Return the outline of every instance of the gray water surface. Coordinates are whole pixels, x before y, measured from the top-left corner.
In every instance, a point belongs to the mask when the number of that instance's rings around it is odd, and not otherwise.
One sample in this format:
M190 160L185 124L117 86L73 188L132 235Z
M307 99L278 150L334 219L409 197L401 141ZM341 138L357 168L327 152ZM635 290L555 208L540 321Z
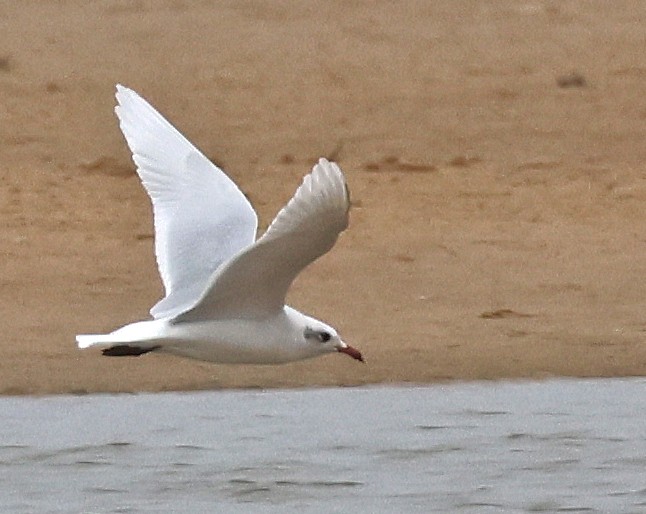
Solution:
M646 379L623 380L561 380L525 383L495 382L409 387L386 387L147 394L0 398L0 512L321 512L555 512L646 513Z

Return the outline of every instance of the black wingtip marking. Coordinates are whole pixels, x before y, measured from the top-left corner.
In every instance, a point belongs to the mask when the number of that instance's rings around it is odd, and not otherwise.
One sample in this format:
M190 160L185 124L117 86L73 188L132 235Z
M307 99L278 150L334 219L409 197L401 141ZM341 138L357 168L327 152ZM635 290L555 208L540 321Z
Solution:
M116 345L109 348L104 349L101 353L105 356L117 357L128 356L139 356L153 351L161 347L160 346L146 347L142 347L126 345Z

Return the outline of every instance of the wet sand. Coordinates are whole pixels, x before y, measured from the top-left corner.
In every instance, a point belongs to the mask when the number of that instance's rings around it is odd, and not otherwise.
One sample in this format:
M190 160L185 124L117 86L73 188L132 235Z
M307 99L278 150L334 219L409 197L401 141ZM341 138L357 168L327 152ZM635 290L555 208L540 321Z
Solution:
M57 4L32 1L0 4L0 283L1 287L0 394L326 385L517 377L644 375L646 368L646 75L643 34L646 6L639 2L600 3L495 1L484 4L464 1L408 2L406 11L395 5L334 2L213 3L112 1L95 4L72 0ZM115 360L75 349L74 334L108 331L144 317L163 292L153 257L151 210L114 117L114 84L119 82L138 90L207 155L224 168L252 200L264 229L320 155L336 159L345 171L354 198L350 227L333 250L301 275L290 292L289 304L337 326L344 339L363 351L365 366L339 355L279 367L219 366L155 355Z

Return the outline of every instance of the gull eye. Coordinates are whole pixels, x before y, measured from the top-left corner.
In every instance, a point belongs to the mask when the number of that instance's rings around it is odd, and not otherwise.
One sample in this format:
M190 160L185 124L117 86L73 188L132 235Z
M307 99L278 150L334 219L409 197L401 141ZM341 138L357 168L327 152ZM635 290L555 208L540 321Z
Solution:
M310 328L306 328L303 336L307 339L315 339L319 342L323 343L328 342L332 338L331 334L325 331L317 331Z

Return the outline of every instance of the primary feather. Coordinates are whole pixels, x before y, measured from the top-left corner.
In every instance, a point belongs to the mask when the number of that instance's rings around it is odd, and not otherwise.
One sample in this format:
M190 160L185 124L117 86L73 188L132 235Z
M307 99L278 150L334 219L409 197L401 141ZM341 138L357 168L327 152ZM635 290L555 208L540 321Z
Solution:
M154 318L172 317L188 309L202 293L211 275L224 262L254 241L257 227L257 217L251 205L235 184L217 167L213 164L151 106L134 91L118 85L116 97L119 105L115 108L121 129L132 152L139 176L154 205L155 253L166 296L151 309Z

